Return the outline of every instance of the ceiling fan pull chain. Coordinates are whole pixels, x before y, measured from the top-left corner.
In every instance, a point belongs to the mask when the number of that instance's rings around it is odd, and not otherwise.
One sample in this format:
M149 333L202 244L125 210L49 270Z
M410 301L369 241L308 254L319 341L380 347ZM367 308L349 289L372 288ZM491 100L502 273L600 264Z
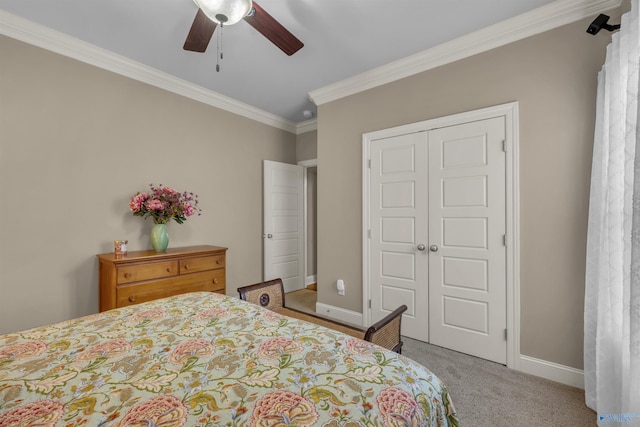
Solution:
M221 51L221 41L223 29L223 24L220 24L220 29L216 34L217 53L216 58L216 71L219 72L220 70L220 66L219 62L223 57L223 55Z
M223 29L224 25L221 24L220 29L220 51L219 56L222 61L223 58Z

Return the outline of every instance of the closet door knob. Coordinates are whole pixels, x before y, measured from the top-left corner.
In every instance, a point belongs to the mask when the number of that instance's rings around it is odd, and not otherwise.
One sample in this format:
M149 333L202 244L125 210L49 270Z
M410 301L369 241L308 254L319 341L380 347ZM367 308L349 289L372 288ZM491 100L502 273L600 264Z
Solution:
M438 247L437 245L431 245L430 247L430 251L435 252L437 252L439 248Z
M420 251L424 251L426 248L427 247L423 244L419 244L418 246L417 244L417 249Z

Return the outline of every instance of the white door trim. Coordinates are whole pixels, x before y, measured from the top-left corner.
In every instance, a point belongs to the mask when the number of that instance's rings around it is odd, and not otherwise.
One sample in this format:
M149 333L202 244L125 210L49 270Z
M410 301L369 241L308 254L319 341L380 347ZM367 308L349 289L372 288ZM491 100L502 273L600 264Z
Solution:
M370 279L369 275L370 261L370 252L368 234L371 227L369 223L370 213L369 209L370 179L369 171L370 145L373 140L428 130L496 117L504 116L506 124L506 234L507 256L506 264L507 302L507 367L520 370L520 263L519 206L519 140L518 101L438 118L363 134L362 178L363 214L362 244L363 248L363 313L362 320L364 326L370 323L370 308L368 308Z
M315 279L314 282L309 282L307 251L308 233L308 225L307 221L308 217L307 173L307 169L311 167L317 167L318 163L318 159L311 159L296 162L298 165L304 167L303 180L303 252L302 256L304 257L304 286L305 287L312 283L317 283L317 278L314 274Z

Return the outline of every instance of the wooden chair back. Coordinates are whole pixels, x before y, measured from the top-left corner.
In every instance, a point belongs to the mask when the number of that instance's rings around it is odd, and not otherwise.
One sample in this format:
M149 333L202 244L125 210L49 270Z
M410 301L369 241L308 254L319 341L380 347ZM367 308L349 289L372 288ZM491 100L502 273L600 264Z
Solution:
M271 310L277 310L285 307L285 297L283 283L280 278L272 280L258 283L237 288L238 293L241 300L247 301Z
M401 323L402 315L407 309L407 305L402 305L377 322L370 326L365 333L364 340L374 343L400 354L403 344L401 337Z

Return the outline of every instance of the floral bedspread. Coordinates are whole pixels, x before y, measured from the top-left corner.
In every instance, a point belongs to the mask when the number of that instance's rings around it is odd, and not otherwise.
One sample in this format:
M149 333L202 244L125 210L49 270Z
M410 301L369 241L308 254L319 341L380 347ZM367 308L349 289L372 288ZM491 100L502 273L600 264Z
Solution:
M445 426L458 424L447 390L430 371L406 358L359 339L305 322L283 316L237 299L212 293L191 293L72 320L0 337L0 426L129 426L133 427L226 426L321 426L342 427L369 426Z

